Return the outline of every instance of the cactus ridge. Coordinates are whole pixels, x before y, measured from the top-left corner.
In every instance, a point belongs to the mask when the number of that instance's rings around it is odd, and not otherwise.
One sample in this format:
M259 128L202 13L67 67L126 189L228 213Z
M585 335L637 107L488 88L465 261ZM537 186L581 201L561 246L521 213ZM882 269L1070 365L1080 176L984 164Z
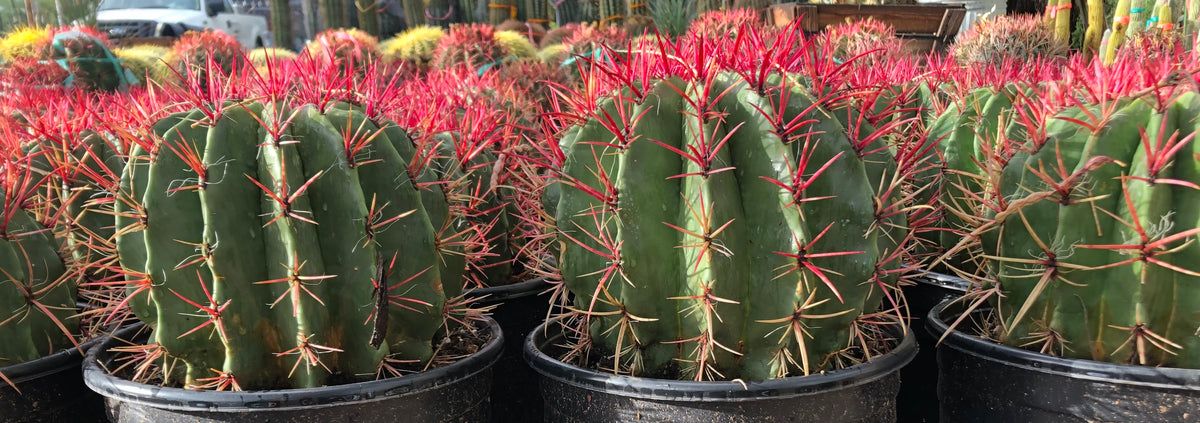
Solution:
M897 247L908 235L887 242L879 217L903 227L903 213L887 214L899 197L888 193L894 170L866 165L869 156L877 153L895 166L889 149L877 149L879 140L848 111L845 121L861 131L851 131L792 75L773 75L757 82L729 72L693 79L670 77L654 82L638 93L629 88L602 99L586 121L568 131L559 144L566 158L556 211L563 250L560 265L565 286L574 294L587 342L605 350L604 367L623 372L704 380L737 378L755 380L816 372L837 366L858 348L858 318L877 309L899 263ZM876 192L885 192L878 207Z
M435 331L442 327L443 281L461 281L461 272L439 266L436 234L428 209L438 211L437 196L423 195L406 170L414 150L405 133L367 118L360 107L335 102L322 109L310 104L297 106L274 102L231 104L216 112L197 109L157 121L150 142L135 147L122 179L118 211L118 246L129 281L130 304L139 317L154 328L153 342L168 356L182 361L184 370L166 374L196 388L314 387L340 380L358 380L383 371L386 359L429 360Z

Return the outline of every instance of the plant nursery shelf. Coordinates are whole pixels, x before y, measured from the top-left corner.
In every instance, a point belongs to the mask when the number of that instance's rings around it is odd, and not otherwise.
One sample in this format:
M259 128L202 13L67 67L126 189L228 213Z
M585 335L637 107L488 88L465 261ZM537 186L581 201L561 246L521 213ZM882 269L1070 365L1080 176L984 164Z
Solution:
M893 26L899 37L912 40L911 48L915 51L928 51L932 49L941 49L952 42L957 34L965 15L966 9L962 4L868 5L792 3L785 3L771 6L771 19L776 26L787 26L797 19L801 20L801 28L807 33L817 33L830 26L846 22L871 18Z

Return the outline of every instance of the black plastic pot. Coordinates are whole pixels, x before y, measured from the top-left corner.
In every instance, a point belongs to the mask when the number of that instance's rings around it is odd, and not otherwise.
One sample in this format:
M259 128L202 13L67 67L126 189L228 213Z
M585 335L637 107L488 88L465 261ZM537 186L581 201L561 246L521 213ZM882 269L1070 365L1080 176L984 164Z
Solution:
M91 351L83 364L84 378L88 386L105 397L109 419L116 423L134 422L157 423L198 422L398 422L487 422L490 416L489 394L493 365L499 357L504 336L495 321L489 318L479 326L491 333L491 338L477 353L446 366L415 374L381 380L317 388L267 391L223 392L189 390L140 384L110 374L104 368L113 368L116 355L108 350L123 343L110 337Z
M998 344L955 329L948 335L938 349L939 377L938 394L941 404L941 419L950 422L1164 422L1185 422L1200 421L1200 370L1120 365L1086 360L1059 358ZM949 330L947 322L952 322L965 311L961 303L946 301L929 313L927 330L937 338ZM961 323L958 328L972 328L992 310L983 308Z
M86 388L80 369L86 351L100 341L94 339L75 348L65 350L34 360L0 368L0 372L16 385L17 391L7 383L0 381L0 422L104 422L104 408L102 398Z
M914 284L902 287L911 320L910 326L913 330L919 347L919 353L901 372L901 388L898 399L898 420L902 422L925 423L938 422L939 406L937 396L937 371L936 340L924 329L924 321L930 310L945 300L963 297L970 283L963 279L939 273L929 272L913 278Z
M563 338L557 324L540 326L526 339L524 350L531 367L541 375L541 390L545 405L545 421L559 423L596 423L645 421L658 422L895 422L896 397L900 383L899 370L917 354L917 346L910 330L893 350L866 363L840 370L810 376L748 382L702 382L654 379L613 375L569 365L556 359Z
M497 305L491 315L498 323L506 336L501 355L493 370L492 405L492 421L498 423L521 423L541 421L542 404L537 387L537 376L522 358L522 345L526 335L546 319L550 304L549 283L543 278L513 284L494 287L471 289L466 295L476 300L473 305Z

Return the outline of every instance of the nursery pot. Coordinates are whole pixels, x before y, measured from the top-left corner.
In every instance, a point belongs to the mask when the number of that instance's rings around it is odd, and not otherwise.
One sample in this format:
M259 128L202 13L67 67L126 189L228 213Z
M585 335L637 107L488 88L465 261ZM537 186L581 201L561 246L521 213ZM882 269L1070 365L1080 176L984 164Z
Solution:
M953 330L938 347L940 416L943 421L954 422L1141 422L1179 422L1200 421L1200 370L1122 365L1086 360L1060 358L998 344L969 333L992 310L977 309ZM932 336L939 337L949 331L948 325L961 316L965 308L962 303L949 300L941 304L929 313L927 329Z
M106 369L115 368L117 355L108 350L124 343L115 338L107 338L89 353L83 365L83 374L88 387L104 396L109 420L116 423L132 422L159 423L202 422L364 422L488 422L490 412L489 397L493 366L500 354L504 337L497 323L489 318L477 325L489 335L489 339L477 353L445 366L414 374L373 381L314 388L262 391L222 392L164 387L142 384L109 374ZM134 332L126 332L126 340Z
M732 381L706 382L654 379L616 375L573 366L557 359L564 339L559 326L543 324L527 337L524 346L526 358L541 377L540 386L545 405L545 421L571 423L608 423L640 421L667 422L896 422L896 398L900 383L899 370L915 356L918 348L911 332L903 334L901 342L891 351L865 363L844 369L809 376L745 382ZM894 335L901 338L898 326Z
M104 408L102 399L85 386L80 370L86 351L98 343L100 339L96 338L82 344L77 348L70 348L38 359L0 368L0 372L17 388L0 380L0 422L104 422Z
M467 292L467 297L474 299L473 306L485 306L496 305L491 314L506 335L500 358L493 370L493 384L491 392L492 421L499 423L520 423L540 421L542 404L537 388L537 376L527 365L522 356L522 344L527 334L546 319L550 304L549 293L550 284L544 279L537 279L506 285L472 289Z
M963 297L970 283L963 279L939 273L927 272L910 279L914 284L901 286L911 319L910 324L919 347L919 351L914 360L901 370L901 388L898 399L898 420L902 422L925 423L938 422L937 376L936 339L923 329L924 321L930 310L943 301Z

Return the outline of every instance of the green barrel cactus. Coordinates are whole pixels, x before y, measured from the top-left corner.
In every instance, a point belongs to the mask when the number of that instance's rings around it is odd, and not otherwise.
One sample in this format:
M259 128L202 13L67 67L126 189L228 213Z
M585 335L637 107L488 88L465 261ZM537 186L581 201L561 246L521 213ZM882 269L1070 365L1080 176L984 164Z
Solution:
M0 278L4 279L0 285L0 339L5 339L0 348L0 366L7 366L33 360L76 345L75 337L80 331L75 302L78 289L78 275L59 257L59 243L52 232L40 223L38 213L31 208L31 189L39 178L35 173L28 171L30 156L6 162L0 225Z
M512 282L516 238L510 240L516 219L511 198L513 194L512 188L494 185L493 174L497 158L490 151L486 141L475 139L458 132L447 132L434 135L429 147L437 150L430 155L433 174L441 181L439 185L451 206L450 228L461 233L460 237L463 254L448 258L454 265L463 264L467 270L465 283L470 286L486 287L503 285Z
M1144 365L1200 368L1200 339L1194 335L1200 323L1200 249L1195 238L1200 232L1200 165L1200 144L1192 140L1199 129L1200 99L1193 91L1172 96L1127 98L1069 107L1040 119L1015 153L987 178L996 182L998 207L988 209L980 220L981 249L988 262L983 295L996 307L996 324L992 335L1001 342L1065 357Z
M937 145L937 152L929 151L929 159L939 165L915 176L918 185L931 186L923 195L939 197L942 213L936 244L943 251L953 251L952 255L944 257L942 262L962 272L973 273L979 268L978 249L956 248L979 223L974 217L979 216L989 205L982 194L992 192L994 182L986 177L985 167L1009 158L1015 150L1012 146L1021 144L1027 135L1014 106L1022 92L1015 84L999 88L976 88L948 104L947 108L930 123L927 132L929 141ZM969 235L966 240L977 246ZM918 200L926 205L931 202Z
M112 218L111 190L124 167L123 144L92 130L88 129L75 133L63 133L43 137L25 147L26 154L30 157L29 170L45 180L37 192L46 209L56 211L53 232L61 244L63 256L78 264L92 267L84 275L87 279L100 280L112 275L102 269L116 264L105 262L112 257L111 240L115 233Z
M370 121L356 105L336 104L322 110L311 104L293 107L269 101L227 106L222 114L199 109L166 117L153 124L151 140L134 148L122 179L116 208L120 259L129 279L130 306L138 317L154 328L151 342L180 364L165 377L192 387L238 387L244 389L311 387L372 377L391 359L428 361L432 356L434 334L442 329L445 300L457 296L463 269L441 261L438 231L450 216L442 192L417 188L437 181L431 170L409 174L417 151L405 132L392 123Z
M675 75L604 97L582 122L565 131L560 143L565 158L560 186L546 192L559 198L555 210L562 251L560 265L564 285L573 293L581 335L576 352L592 349L602 352L601 367L639 375L693 379L757 380L815 373L854 363L853 355L867 351L873 332L861 318L877 312L893 283L907 234L894 238L889 232L903 233L904 213L889 213L899 198L888 190L896 164L891 152L868 125L860 125L853 110L826 109L797 76L770 75L753 81L728 71L690 80Z

